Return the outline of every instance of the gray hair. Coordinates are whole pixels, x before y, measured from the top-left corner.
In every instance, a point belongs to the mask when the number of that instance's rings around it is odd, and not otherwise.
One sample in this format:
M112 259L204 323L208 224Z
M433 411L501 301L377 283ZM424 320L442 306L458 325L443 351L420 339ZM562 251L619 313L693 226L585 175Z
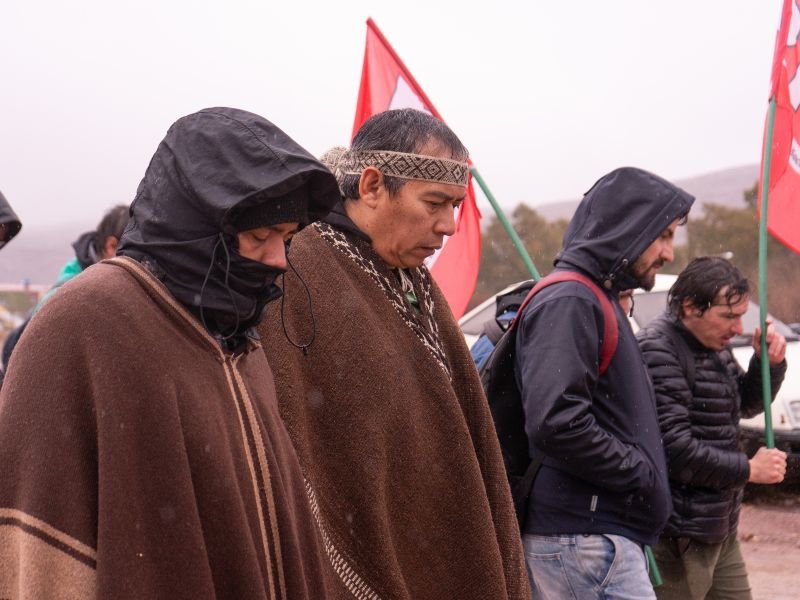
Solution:
M421 149L431 142L438 144L448 153L448 158L458 161L466 161L469 155L468 151L455 134L444 122L426 112L408 108L386 111L374 115L364 122L354 137L351 146L350 151L374 151L378 150L408 153L419 153ZM334 173L339 181L343 197L349 199L359 199L359 175L343 174L340 180L338 175ZM384 176L384 183L390 195L395 195L407 181L396 177Z

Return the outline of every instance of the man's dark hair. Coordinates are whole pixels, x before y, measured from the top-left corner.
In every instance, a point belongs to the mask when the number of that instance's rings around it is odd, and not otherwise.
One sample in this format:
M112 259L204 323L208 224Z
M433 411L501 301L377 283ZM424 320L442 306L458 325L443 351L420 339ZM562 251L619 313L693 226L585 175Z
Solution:
M409 108L385 111L374 115L362 124L352 141L350 150L355 151L388 151L408 153L419 153L423 147L432 142L437 144L449 153L448 158L459 161L467 161L468 151L449 127L441 120L425 112ZM344 175L341 183L341 187L344 197L350 199L358 199L359 175ZM395 195L408 180L388 176L384 178L384 183L390 195Z
M119 240L126 227L129 220L129 206L120 204L115 206L105 213L96 230L94 242L95 250L99 256L102 254L107 238L112 236Z
M705 257L694 258L680 274L670 290L668 296L668 303L670 314L680 319L683 315L683 304L686 299L702 314L715 303L721 290L725 289L723 301L726 305L731 306L738 303L750 295L750 284L746 277L731 263L726 259L719 257Z

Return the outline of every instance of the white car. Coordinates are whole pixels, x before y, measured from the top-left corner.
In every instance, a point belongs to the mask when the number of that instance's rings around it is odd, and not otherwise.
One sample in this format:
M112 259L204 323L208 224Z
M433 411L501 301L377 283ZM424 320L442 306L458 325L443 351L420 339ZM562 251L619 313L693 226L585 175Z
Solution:
M784 323L773 317L776 329L787 338L786 358L789 366L783 383L772 406L772 421L776 446L790 454L786 481L800 481L800 366L800 336ZM633 317L628 319L634 333L666 310L668 291L676 279L676 275L658 274L653 290L646 292L640 289L635 291ZM458 321L470 349L482 334L485 323L495 316L496 306L494 295L466 314ZM732 339L733 352L738 362L746 369L752 355L752 333L759 320L759 307L751 301L749 309L743 318L743 329L747 334ZM756 448L764 444L764 416L760 415L753 418L740 420L742 445L747 453L752 455ZM497 295L503 294L517 287L518 283L499 291Z

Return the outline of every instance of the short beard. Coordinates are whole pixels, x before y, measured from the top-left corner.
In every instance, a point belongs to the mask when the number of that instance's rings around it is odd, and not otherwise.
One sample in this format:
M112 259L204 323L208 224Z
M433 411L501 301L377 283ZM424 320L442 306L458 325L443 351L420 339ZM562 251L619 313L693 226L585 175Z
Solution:
M637 280L639 284L639 287L646 291L651 291L655 284L656 279L656 275L654 272L650 277L645 276L637 277Z
M648 265L642 269L638 268L638 263L635 263L630 270L630 274L635 278L640 288L649 291L654 287L656 279L657 269L651 273L650 272L654 267L658 267L659 269L664 266L664 261L659 260Z

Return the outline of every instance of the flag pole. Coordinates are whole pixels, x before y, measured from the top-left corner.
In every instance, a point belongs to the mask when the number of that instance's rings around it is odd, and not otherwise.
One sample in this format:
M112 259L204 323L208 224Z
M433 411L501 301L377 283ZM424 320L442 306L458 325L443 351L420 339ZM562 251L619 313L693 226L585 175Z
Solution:
M474 165L470 162L471 173L479 185L492 206L496 214L533 279L539 281L540 275L524 245ZM441 115L394 49L372 19L368 18L366 24L373 32L399 67L403 74L424 103L429 107L432 114L440 120L444 121Z
M507 218L482 177L475 166L473 164L471 171L473 177L481 188L484 194L489 201L503 227L510 238L517 252L522 259L527 269L535 281L539 281L541 277L523 243Z
M769 181L773 133L777 101L774 93L770 99L762 165L760 221L759 226L759 298L761 335L760 344L760 360L762 384L762 396L764 408L764 418L765 444L767 448L774 448L774 434L772 421L771 404L772 397L771 390L770 372L766 341L767 295L766 285L767 277L767 225Z

